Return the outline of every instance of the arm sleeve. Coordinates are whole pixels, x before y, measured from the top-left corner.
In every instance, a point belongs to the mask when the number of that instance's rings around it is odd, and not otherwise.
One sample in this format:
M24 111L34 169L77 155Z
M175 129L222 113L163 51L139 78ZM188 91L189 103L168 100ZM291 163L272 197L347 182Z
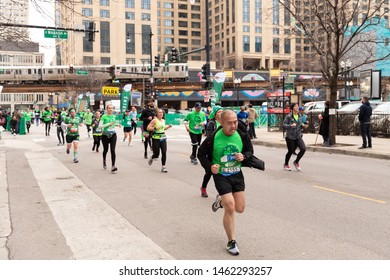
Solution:
M207 172L211 172L211 166L212 166L211 162L208 157L208 155L212 153L211 148L212 150L212 136L210 136L205 139L199 147L197 156L202 166L205 170Z

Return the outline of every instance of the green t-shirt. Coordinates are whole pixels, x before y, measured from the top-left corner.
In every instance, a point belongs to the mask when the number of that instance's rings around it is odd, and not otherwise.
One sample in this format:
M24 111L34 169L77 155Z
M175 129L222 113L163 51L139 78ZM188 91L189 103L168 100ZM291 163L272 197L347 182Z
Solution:
M113 122L114 124L115 125L110 125L106 127L103 128L103 134L111 134L115 133L116 120L116 116L114 115L109 115L105 114L101 117L100 122L104 125Z
M89 113L85 113L84 117L85 121L85 124L90 125L92 124L93 113L91 112L92 113L87 114Z
M29 112L25 112L24 115L26 123L28 120L30 123L31 119L31 113Z
M51 119L52 111L48 111L44 110L42 114L42 117L44 121L51 121Z
M185 120L188 121L190 132L194 134L202 134L202 127L201 122L205 123L206 119L206 116L204 112L202 111L197 112L194 110L188 114Z
M64 121L66 125L67 124L72 124L72 126L71 127L67 126L67 135L73 136L77 136L79 135L79 131L80 119L77 117L74 118L70 117L65 117Z
M123 128L124 127L131 127L132 125L131 120L131 116L129 115L127 116L125 115L122 121Z
M235 160L235 153L241 153L243 148L243 144L240 136L237 130L232 136L226 136L223 132L221 128L216 134L214 139L214 143L212 157L212 164L219 164L220 166L218 173L224 176L229 176L240 172L242 163Z

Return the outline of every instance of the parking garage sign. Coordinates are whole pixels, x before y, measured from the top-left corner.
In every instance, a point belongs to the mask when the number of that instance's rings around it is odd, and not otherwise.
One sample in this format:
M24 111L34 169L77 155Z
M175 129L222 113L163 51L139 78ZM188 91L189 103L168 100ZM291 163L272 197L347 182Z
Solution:
M119 88L117 87L108 87L104 86L106 87L102 87L102 95L105 96L118 96L119 94Z

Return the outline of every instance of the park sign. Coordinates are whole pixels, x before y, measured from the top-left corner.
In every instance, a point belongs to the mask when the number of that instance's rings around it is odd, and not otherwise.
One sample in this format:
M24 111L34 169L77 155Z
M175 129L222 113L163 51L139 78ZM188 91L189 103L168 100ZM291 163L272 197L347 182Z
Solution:
M68 32L65 30L46 29L45 29L44 32L44 37L46 38L63 39L68 39Z
M102 87L102 95L105 96L110 96L117 97L119 94L119 88L117 87L111 87L106 86Z

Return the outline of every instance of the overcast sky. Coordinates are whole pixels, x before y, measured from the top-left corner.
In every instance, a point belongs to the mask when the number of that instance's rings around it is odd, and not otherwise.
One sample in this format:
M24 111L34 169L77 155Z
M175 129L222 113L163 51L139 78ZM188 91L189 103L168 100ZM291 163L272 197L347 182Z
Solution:
M30 0L29 17L29 25L48 26L55 26L54 19L54 0L35 0L38 6L32 4L31 0ZM45 66L49 66L55 54L55 39L48 39L44 38L44 29L36 29L30 28L30 36L33 41L39 43L40 48L40 52L45 53Z

